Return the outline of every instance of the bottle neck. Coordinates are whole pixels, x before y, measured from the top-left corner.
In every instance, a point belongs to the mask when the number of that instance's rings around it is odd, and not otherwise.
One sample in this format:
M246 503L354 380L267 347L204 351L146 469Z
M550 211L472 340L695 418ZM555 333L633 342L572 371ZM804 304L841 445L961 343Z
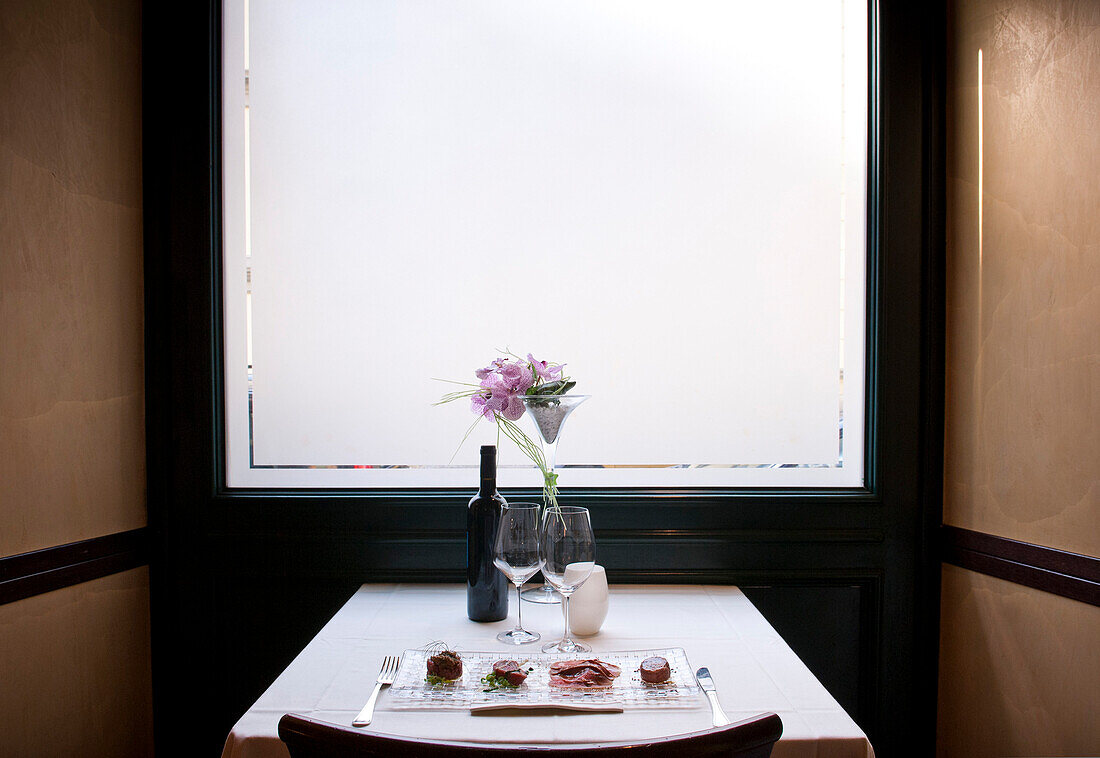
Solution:
M481 457L480 480L479 495L487 497L491 496L497 491L496 482L496 451L494 449L490 451L483 450Z

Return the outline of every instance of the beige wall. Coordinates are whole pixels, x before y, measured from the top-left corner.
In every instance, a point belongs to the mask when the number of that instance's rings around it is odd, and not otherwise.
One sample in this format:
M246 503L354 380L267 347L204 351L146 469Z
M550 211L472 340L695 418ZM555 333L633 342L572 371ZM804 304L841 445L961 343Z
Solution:
M1100 123L1100 3L1074 0L961 0L953 4L949 58L947 416L944 521L954 525L1085 554L1100 555ZM977 53L981 48L984 60L984 185L982 234L979 238L978 180Z
M145 524L143 399L140 114L140 7L137 0L89 2L54 0L5 1L0 6L0 324L0 525L0 557L138 527Z
M0 755L27 758L38 756L95 756L114 757L152 755L152 727L150 711L148 570L143 567L0 606Z
M1100 555L1100 3L1076 0L954 0L948 13L947 360L944 520L948 524L1093 556ZM943 756L1100 754L1100 720L1079 705L1100 703L1100 609L949 566L943 576L938 746ZM982 50L982 117L979 143L978 50Z
M140 527L146 524L144 438L141 183L140 3L136 0L4 0L0 5L0 325L0 557ZM0 606L0 755L142 756L151 752L151 686L149 656L148 571L143 568Z
M974 758L985 756L1080 756L1100 754L1100 720L1097 716L1100 693L1100 608L945 564L943 569L941 645L941 689L937 730L940 755Z

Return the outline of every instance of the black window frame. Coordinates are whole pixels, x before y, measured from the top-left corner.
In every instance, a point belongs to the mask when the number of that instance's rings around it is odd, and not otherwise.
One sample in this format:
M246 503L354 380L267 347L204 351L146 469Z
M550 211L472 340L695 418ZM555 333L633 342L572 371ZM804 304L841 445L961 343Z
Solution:
M221 72L220 1L144 10L144 182L148 499L152 538L154 677L159 751L167 755L208 749L327 617L335 601L362 581L461 581L464 551L463 490L457 487L387 490L228 488L225 484L221 262ZM855 588L860 605L855 623L859 631L858 698L849 705L881 755L930 754L934 741L939 574L935 535L941 516L943 392L943 42L945 6L870 0L866 385L865 486L848 488L565 488L565 497L590 503L596 516L600 554L614 582L732 583L755 588L782 615L783 587ZM205 687L213 671L241 668L241 682L218 697L211 722L181 743L166 722ZM231 605L259 586L314 592L311 597L289 597L293 612L275 623L283 638L260 641L261 628L271 631L271 612L258 603L231 610ZM510 496L538 496L532 489L507 491Z

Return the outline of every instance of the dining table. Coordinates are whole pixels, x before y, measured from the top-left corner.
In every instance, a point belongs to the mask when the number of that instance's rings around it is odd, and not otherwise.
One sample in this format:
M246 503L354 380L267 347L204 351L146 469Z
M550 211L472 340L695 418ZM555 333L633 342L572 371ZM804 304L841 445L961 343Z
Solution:
M725 585L611 585L607 618L597 635L577 639L591 645L595 657L602 652L682 648L692 668L709 667L724 713L734 722L771 711L781 717L784 731L772 754L776 758L874 758L869 739L738 587ZM519 647L496 641L496 634L514 626L516 598L512 594L509 618L498 622L476 623L467 619L465 585L441 584L363 584L237 722L225 742L222 758L288 758L289 754L278 735L278 723L283 714L293 713L349 727L370 695L384 658L441 641L455 651L484 651L515 659L537 653L542 644L560 638L564 624L561 606L523 602L523 626L543 635L539 642ZM673 709L627 707L620 713L504 710L490 711L409 709L384 686L368 731L411 738L467 741L487 744L549 745L641 741L711 728L712 711L702 692L684 707Z

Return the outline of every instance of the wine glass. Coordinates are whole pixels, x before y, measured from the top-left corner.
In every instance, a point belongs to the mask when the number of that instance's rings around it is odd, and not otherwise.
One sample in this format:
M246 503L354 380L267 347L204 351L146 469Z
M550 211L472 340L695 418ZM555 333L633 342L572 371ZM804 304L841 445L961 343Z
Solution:
M502 642L518 645L534 642L540 639L540 634L522 628L522 603L519 595L521 586L539 570L541 563L539 548L539 516L540 506L534 503L510 503L503 507L494 545L494 564L517 588L517 620L515 628L497 635L497 639Z
M560 641L543 646L543 652L589 652L591 647L569 639L569 597L590 577L595 565L594 538L588 509L574 506L563 506L556 509L550 509L543 521L540 540L543 560L542 570L544 576L563 598L565 621L565 630Z

